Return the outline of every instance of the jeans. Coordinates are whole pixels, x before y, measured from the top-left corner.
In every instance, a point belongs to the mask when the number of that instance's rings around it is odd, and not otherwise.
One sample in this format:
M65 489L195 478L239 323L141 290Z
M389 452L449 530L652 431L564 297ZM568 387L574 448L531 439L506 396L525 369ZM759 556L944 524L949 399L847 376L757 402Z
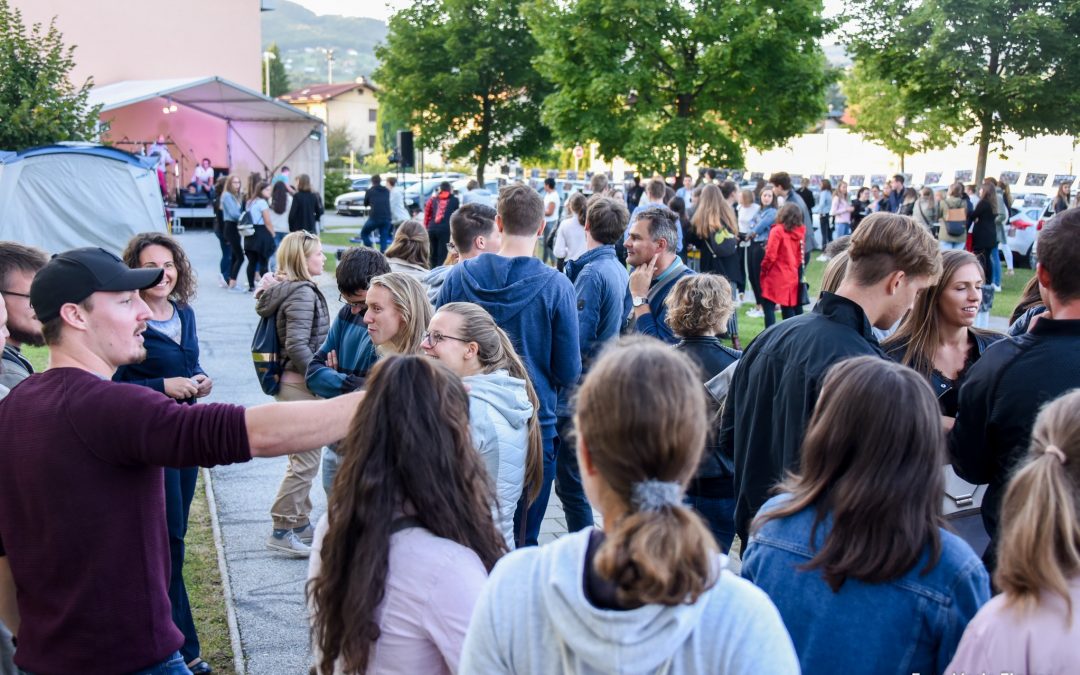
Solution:
M835 230L833 234L833 239L851 235L851 226L850 222L834 222Z
M559 450L556 454L555 490L563 505L568 532L575 532L594 525L593 513L582 484L575 448L571 440L573 428L572 417L557 417L557 425Z
M734 515L736 502L735 498L718 498L687 494L685 499L687 504L700 514L724 553L729 552L735 535Z
M537 545L542 522L546 511L555 474L558 437L543 440L543 480L541 489L535 501L524 510L524 496L515 513L514 522L515 540L519 539L518 535L521 531L521 521L523 514L525 518L525 541L515 541L517 547Z
M1006 243L1001 243L998 248L1004 257L1007 269L1011 272L1014 269L1013 252Z
M129 675L191 675L191 671L188 668L184 659L179 652L175 652L167 658L167 659L147 668L142 669L128 674ZM19 670L20 675L33 675L26 671Z
M329 501L331 494L333 483L341 463L341 457L336 453L337 443L325 447L323 451L322 462L322 481L327 500Z
M819 215L819 220L821 236L821 249L824 250L833 239L830 215L824 214Z
M364 244L372 247L371 234L378 231L380 240L378 246L380 251L384 252L389 247L391 239L391 223L388 221L377 221L369 217L362 228L360 233L360 237Z
M201 653L200 644L191 611L183 573L185 554L185 538L189 520L190 506L194 496L199 470L197 466L179 469L164 468L166 515L170 551L171 571L168 593L172 607L172 620L186 640L180 650L185 662L189 662L199 657Z
M957 242L939 241L939 246L941 251L952 250L965 250L965 242Z
M997 248L988 251L991 266L992 284L996 286L1000 286L1002 273L1001 260Z
M269 271L272 273L277 271L277 266L276 253L281 242L288 233L286 232L274 232L274 250L269 259Z
M776 322L775 315L776 304L762 297L761 302L762 309L764 313L764 322L766 328L773 325ZM788 319L803 313L802 306L796 306L794 307L780 306L782 319Z
M219 264L219 271L223 279L228 281L230 274L232 259L232 249L226 235L224 225L215 225L214 232L218 240L221 252L221 258Z

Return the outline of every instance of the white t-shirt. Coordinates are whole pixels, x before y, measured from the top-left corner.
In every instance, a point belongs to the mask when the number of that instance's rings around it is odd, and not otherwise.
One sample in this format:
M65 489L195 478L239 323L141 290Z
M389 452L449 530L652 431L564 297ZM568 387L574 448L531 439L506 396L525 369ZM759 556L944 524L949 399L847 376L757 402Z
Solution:
M572 215L561 222L557 232L553 248L553 252L556 258L564 258L568 260L575 260L586 252L586 242L585 231L577 217Z
M284 212L280 215L270 206L270 217L275 233L288 233L290 232L288 219L293 199L289 194L286 204Z
M744 206L740 205L738 212L738 228L740 233L748 233L752 228L755 219L760 210L761 206L755 203L748 206Z
M193 177L191 182L201 184L213 185L214 175L214 171L212 167L204 168L203 166L199 165L194 171Z
M543 199L545 215L545 223L553 224L558 221L559 209L561 201L557 192L557 191L546 192ZM551 211L551 215L546 215L549 209L548 204L552 204L555 206Z

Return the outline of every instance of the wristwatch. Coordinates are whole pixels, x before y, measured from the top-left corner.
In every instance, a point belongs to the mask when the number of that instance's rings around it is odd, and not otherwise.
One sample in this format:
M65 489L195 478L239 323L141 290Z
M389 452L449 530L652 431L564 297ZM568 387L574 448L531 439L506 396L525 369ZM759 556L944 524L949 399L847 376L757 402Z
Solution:
M632 307L636 308L647 303L647 296L632 296Z

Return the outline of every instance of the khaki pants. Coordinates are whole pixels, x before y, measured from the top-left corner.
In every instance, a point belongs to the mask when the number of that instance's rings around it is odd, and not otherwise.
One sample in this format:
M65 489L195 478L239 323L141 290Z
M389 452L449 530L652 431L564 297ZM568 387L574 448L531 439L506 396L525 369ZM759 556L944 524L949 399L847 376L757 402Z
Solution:
M309 525L312 508L310 493L313 481L318 472L321 458L321 448L289 455L289 464L276 496L271 512L274 529L290 529ZM316 396L309 391L305 385L298 383L283 382L275 399L280 402L317 400Z

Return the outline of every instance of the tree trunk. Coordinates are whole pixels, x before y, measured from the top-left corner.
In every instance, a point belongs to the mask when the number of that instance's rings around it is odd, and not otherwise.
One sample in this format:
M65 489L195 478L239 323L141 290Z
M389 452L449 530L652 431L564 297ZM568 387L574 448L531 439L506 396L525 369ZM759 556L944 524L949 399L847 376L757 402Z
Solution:
M688 164L686 143L680 143L678 150L678 173L676 187L678 187L682 185L681 181L683 176L687 175L687 162Z
M904 174L905 172L905 156L902 152L898 154L899 160L899 173Z
M689 119L692 115L692 108L694 97L692 94L678 94L676 98L676 117L679 119ZM676 180L676 187L681 186L681 177L686 175L688 159L687 158L687 143L684 141L679 143L678 152L678 167L679 175Z
M979 134L979 142L977 160L975 175L975 186L981 185L985 175L991 131L990 126L990 120L989 116L983 116L981 122Z
M481 139L480 146L477 150L477 172L476 177L480 188L484 188L484 174L486 166L489 160L490 147L491 107L490 97L485 95L482 105L481 118L480 122L481 130Z

